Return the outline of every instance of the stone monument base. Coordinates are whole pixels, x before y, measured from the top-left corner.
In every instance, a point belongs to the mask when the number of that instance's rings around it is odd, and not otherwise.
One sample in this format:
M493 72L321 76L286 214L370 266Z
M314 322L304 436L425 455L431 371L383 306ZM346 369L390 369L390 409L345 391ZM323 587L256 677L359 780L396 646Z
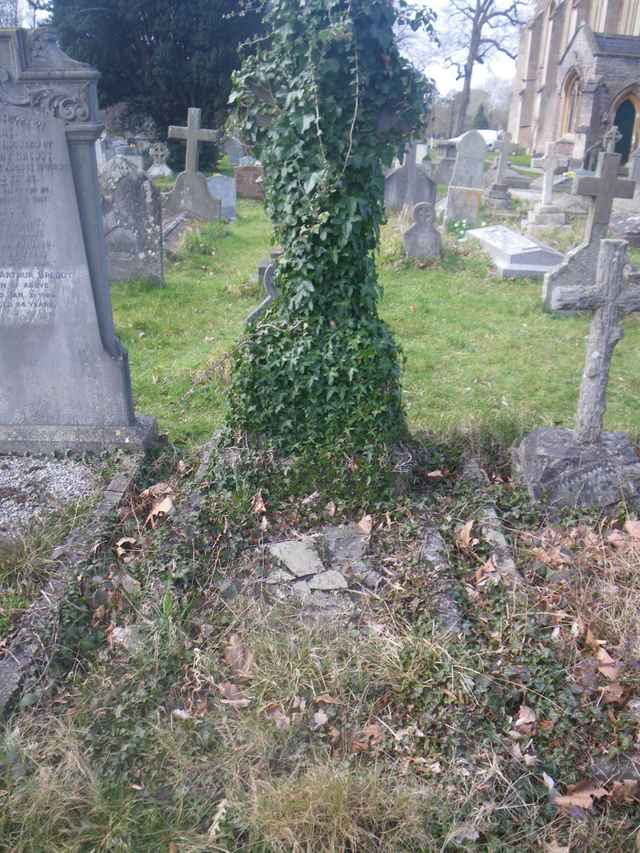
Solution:
M56 452L100 452L116 448L137 450L149 448L157 439L156 423L155 418L140 415L133 424L120 427L114 426L31 426L0 426L0 455L48 454Z
M495 209L510 209L512 206L512 199L507 187L501 184L493 184L488 188L483 197L484 204Z
M604 508L625 500L631 503L640 502L640 459L625 433L604 432L598 444L586 445L578 443L572 430L558 428L539 428L528 435L512 452L514 477L526 486L532 499L557 507Z

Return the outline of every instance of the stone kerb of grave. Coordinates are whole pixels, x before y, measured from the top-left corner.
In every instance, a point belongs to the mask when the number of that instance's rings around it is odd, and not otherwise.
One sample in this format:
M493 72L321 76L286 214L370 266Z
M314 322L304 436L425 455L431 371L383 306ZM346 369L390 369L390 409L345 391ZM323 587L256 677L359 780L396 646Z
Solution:
M413 211L414 224L403 234L403 240L406 256L422 261L439 260L442 253L442 243L441 236L434 223L435 217L435 204L423 202L416 205Z
M563 255L540 241L524 236L501 225L468 230L467 236L478 241L494 262L500 278L518 278L523 277L540 279L551 270L556 268L563 262Z
M164 284L162 211L159 192L148 176L136 169L124 158L117 156L108 162L100 176L100 185L103 201L104 228L108 254L109 278L111 282L143 279Z
M614 198L634 198L635 186L633 181L618 178L621 155L611 152L611 139L615 139L614 128L607 135L607 149L599 155L597 169L595 175L577 176L574 182L573 191L575 195L588 197L590 205L583 243L569 253L562 265L545 276L543 295L545 310L551 310L554 290L559 287L579 285L586 289L594 285L601 242L607 233L612 212Z
M199 145L205 142L215 142L218 137L217 131L201 128L201 109L189 108L187 127L170 126L168 133L169 138L186 142L186 153L185 170L178 175L174 188L164 196L164 205L167 218L172 218L184 212L196 218L206 221L213 221L221 218L221 201L213 198L209 192L205 176L199 170Z
M58 450L100 450L110 446L139 447L152 442L156 431L153 420L135 417L127 355L115 334L107 273L107 262L94 142L103 130L98 118L97 71L62 54L53 31L44 26L33 31L0 29L0 199L0 373L3 382L0 397L0 453L51 452Z
M579 399L575 430L541 428L528 435L512 454L515 474L527 487L532 500L547 502L553 506L588 507L606 507L623 500L636 505L640 499L640 460L628 437L622 433L604 432L603 427L610 367L614 348L624 335L623 321L626 314L640 312L640 285L628 285L625 279L627 242L618 240L602 240L597 269L596 285L592 287L562 287L554 290L551 308L561 312L592 311L593 315Z

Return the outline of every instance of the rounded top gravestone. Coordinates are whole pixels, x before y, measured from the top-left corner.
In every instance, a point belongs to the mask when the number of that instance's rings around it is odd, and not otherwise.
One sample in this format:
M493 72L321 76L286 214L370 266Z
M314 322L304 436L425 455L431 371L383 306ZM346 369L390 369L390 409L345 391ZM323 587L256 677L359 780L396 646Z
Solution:
M482 136L478 131L473 130L464 134L458 142L456 160L450 186L463 187L482 187L483 183L484 161L486 154L486 145Z

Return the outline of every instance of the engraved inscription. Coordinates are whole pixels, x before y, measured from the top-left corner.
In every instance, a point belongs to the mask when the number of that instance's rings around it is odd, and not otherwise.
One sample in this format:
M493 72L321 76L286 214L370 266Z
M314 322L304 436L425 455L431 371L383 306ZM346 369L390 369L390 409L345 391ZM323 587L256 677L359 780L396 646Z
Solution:
M48 325L52 321L56 303L56 288L61 282L72 278L71 273L55 272L50 270L34 269L13 270L0 268L0 326Z
M70 274L53 268L53 248L52 233L57 224L54 191L55 182L61 175L70 171L68 161L60 155L49 119L40 112L0 111L0 197L3 201L0 210L0 327L46 325L53 322L59 287L64 280L72 278Z

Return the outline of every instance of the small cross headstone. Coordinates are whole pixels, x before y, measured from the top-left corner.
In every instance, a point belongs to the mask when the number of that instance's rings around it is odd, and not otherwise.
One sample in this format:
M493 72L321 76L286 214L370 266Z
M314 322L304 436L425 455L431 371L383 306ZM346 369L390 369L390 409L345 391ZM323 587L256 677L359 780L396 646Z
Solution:
M404 233L403 238L406 255L421 261L439 259L442 252L442 243L440 234L434 224L435 214L435 208L433 204L424 202L415 205L413 212L414 224Z
M550 310L553 299L553 291L558 287L575 285L587 288L594 285L601 240L606 236L615 198L633 198L635 190L635 182L618 177L621 155L606 150L599 155L596 174L575 177L572 194L589 198L589 207L584 242L568 254L565 263L546 276L543 293L545 309ZM609 146L614 135L613 128L605 143Z
M411 209L417 204L423 202L435 204L437 192L437 186L423 166L417 163L417 155L418 143L412 142L406 151L403 163L385 176L385 210L390 211L400 211L407 207Z
M218 137L217 131L201 128L201 109L190 108L188 112L187 127L170 126L168 132L168 138L186 141L186 156L185 171L178 176L175 186L164 200L164 207L167 218L172 218L184 213L194 218L210 221L221 218L221 201L213 198L209 192L205 176L199 170L199 145L204 142L214 143Z
M620 133L618 127L614 125L604 134L604 150L608 153L615 153L615 149L618 143L623 137L622 133Z
M604 507L622 500L637 501L640 497L640 462L627 436L621 433L605 433L603 428L609 372L614 348L624 335L623 322L627 314L640 312L640 285L626 285L625 276L627 242L619 240L602 240L598 263L596 285L587 289L580 287L560 287L554 292L551 308L561 312L592 311L593 315L578 405L575 431L541 428L530 434L514 452L515 467L527 485L532 499L547 499L552 504L570 506Z
M216 142L218 135L217 131L201 128L201 110L197 108L189 108L187 126L185 127L169 126L168 133L169 138L186 142L186 154L185 173L197 173L199 169L199 147L201 142Z
M553 192L555 175L559 166L560 160L555 143L547 143L544 157L537 160L537 165L543 169L542 195L540 203L530 210L526 221L523 221L523 227L528 234L537 236L542 229L566 224L566 215L558 206L553 204Z

